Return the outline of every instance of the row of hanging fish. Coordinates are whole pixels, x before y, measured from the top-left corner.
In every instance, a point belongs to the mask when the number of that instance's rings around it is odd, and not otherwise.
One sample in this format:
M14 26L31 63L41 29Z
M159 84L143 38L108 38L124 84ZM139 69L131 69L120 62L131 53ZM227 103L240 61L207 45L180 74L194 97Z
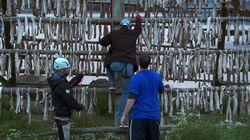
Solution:
M103 57L105 56L90 54L94 51L95 52L102 51L100 50L104 48L98 48L100 47L96 44L97 45L92 45L80 46L78 51L87 51L90 53L86 55L79 55L75 54L73 50L72 50L72 54L63 54L65 55L59 54L42 54L38 52L30 53L19 54L17 50L14 55L15 57L15 72L17 77L18 77L23 74L28 75L33 74L37 76L39 76L44 75L46 79L47 78L53 73L53 64L54 60L58 57L66 57L70 61L72 66L70 69L70 75L73 75L78 73L83 72L87 75L89 74L97 76L100 76L105 75L106 70L104 66ZM11 71L14 69L11 69L11 55L0 54L0 63L1 61L0 70L0 75L5 76L7 76L7 79L11 78ZM70 45L71 44L57 44L53 49L57 50L61 50L63 46L64 47L69 47L68 49L71 50ZM37 49L39 47L34 47L34 49L36 48Z
M210 88L202 87L195 90L183 89L179 88L175 89L164 88L164 94L161 94L161 99L162 115L167 115L172 117L178 112L185 113L185 109L190 109L202 112L216 112L223 115L224 113L226 116L225 122L233 122L232 117L235 115L250 115L250 87L214 87ZM35 99L31 100L29 89L26 94L22 88L15 88L17 89L11 90L9 104L11 110L16 112L17 114L21 112L26 112L28 115L28 122L31 123L31 107L39 105L42 106L44 115L42 120L47 121L48 119L48 115L50 111L54 110L51 99L51 95L44 89L37 89L35 96ZM91 91L86 86L81 88L73 88L74 98L79 102L83 104L87 114L91 115L95 114L94 112L94 108L97 107L97 88L93 87ZM112 100L110 94L109 95L108 105L109 109L109 113L112 113ZM80 118L82 111L75 114ZM0 88L0 104L2 99L1 97L2 91Z
M153 69L162 75L165 80L171 80L182 82L185 80L192 80L196 81L203 80L204 82L208 81L212 81L215 74L218 74L219 81L223 82L238 83L249 83L249 51L242 49L219 51L207 50L203 50L185 51L181 49L170 50L158 51L158 54L152 56L152 62L149 68ZM95 45L81 46L80 51L87 51L90 53L87 55L80 55L72 52L71 54L56 54L58 55L50 54L40 54L39 52L19 54L17 50L15 53L15 64L17 77L22 73L29 75L29 74L33 73L40 76L43 72L47 78L53 71L53 66L52 66L54 59L60 56L68 58L72 65L70 75L73 75L80 72L84 72L87 74L94 74L98 76L105 74L105 69L103 61L103 55L96 55L90 54L94 51L96 52L101 51L102 48L99 48L97 44ZM0 74L6 76L10 78L12 69L11 68L11 60L10 55L1 54L0 57L1 64L0 67ZM56 50L61 50L62 45L59 45L54 48ZM160 55L160 52L164 54Z
M49 44L53 42L72 42L84 44L86 40L95 39L100 39L103 35L108 33L110 29L109 29L108 25L101 25L91 24L91 18L86 18L82 20L79 19L76 23L72 23L71 19L68 20L68 22L64 22L58 21L54 18L49 18L49 22L46 23L42 22L42 18L41 17L37 23L34 18L35 17L24 17L24 22L22 22L20 18L17 18L17 26L16 23L11 21L10 24L10 42L12 45L14 44L18 46L19 45L24 41L32 40L34 45L35 44L36 44L38 39L42 36L45 41L46 44ZM99 32L99 34L96 33Z
M46 121L48 120L48 113L54 110L54 108L52 104L52 99L50 93L49 93L44 89L37 90L35 94L35 99L31 100L31 95L28 89L27 93L24 92L22 88L17 88L12 90L11 90L9 103L10 109L11 111L15 111L16 114L23 113L21 112L26 112L28 115L28 122L30 125L31 121L31 115L32 117L31 110L31 106L38 106L38 105L42 107L43 115L43 120ZM88 92L88 87L83 87L81 88L75 88L73 89L74 97L78 102L83 104L84 107L87 114L91 115L95 114L94 109L95 106L97 106L97 91L95 87L93 88L92 92ZM2 93L2 88L0 88L0 115L1 113ZM79 111L77 114L78 117L80 117L83 111ZM111 97L110 95L109 99L110 98L109 102L112 102ZM112 104L111 106L111 114L112 112Z
M223 82L238 83L249 83L249 52L246 50L238 49L234 50L216 51L206 49L204 50L198 50L190 51L189 53L181 49L176 49L172 50L164 50L162 55L159 54L153 55L151 63L150 68L153 69L162 75L165 80L171 80L171 79L175 81L184 82L184 80L189 80L209 82L214 80L213 78L216 73L218 75L219 81ZM216 67L218 62L218 68Z
M185 113L185 109L199 110L201 112L216 112L220 114L225 114L226 116L225 122L232 122L232 118L233 116L238 114L242 115L246 115L246 114L250 115L250 91L248 86L245 90L236 90L236 88L233 90L225 90L225 87L219 87L221 88L216 87L210 88L205 88L201 87L203 88L198 88L198 91L195 92L193 91L177 89L176 91L170 90L165 89L165 92L161 96L162 115L164 114L173 117L176 113L177 112Z
M5 15L10 16L14 15L17 13L18 13L23 10L33 10L33 13L36 15L44 16L48 14L55 13L53 14L57 17L61 17L65 16L68 17L72 15L74 16L81 17L85 17L87 14L87 0L12 0L12 2L7 2L7 10L5 14Z
M221 25L221 21L219 18L215 18L213 21L211 17L209 17L206 24L199 22L197 18L193 21L186 18L172 18L169 22L165 22L161 21L157 22L157 20L151 20L151 22L146 18L143 28L142 35L139 39L139 44L145 44L150 50L150 46L154 45L165 44L170 44L175 47L185 48L190 47L202 47L204 48L213 47L217 48L218 43L221 39L222 33ZM227 40L229 41L233 38L235 46L236 45L241 44L243 45L250 44L250 28L245 25L244 20L239 27L239 22L238 20L234 22L229 21L227 28ZM233 37L230 33L231 29L235 31L235 33ZM234 24L234 28L230 27Z
M142 33L138 40L138 43L146 45L150 49L152 45L169 44L173 46L183 48L192 47L217 47L219 39L220 41L222 34L221 25L221 21L218 17L213 20L209 17L206 24L199 22L197 18L193 21L186 18L173 18L167 22L163 21L145 19L143 27ZM37 43L38 36L43 35L45 40L46 44L50 44L52 42L75 42L83 44L88 40L99 39L110 32L112 26L108 25L98 25L91 22L92 18L78 19L77 18L77 22L72 22L73 19L69 19L65 22L59 21L54 18L47 18L48 20L45 24L42 17L37 23L33 17L24 17L24 21L18 18L16 23L12 21L10 23L10 43L13 44L20 45L23 41L32 39L33 43ZM230 32L232 29L235 31L234 38L234 44L238 45L239 43L243 45L246 44L250 44L250 28L247 28L243 20L240 27L239 25L239 21L234 21L236 22L229 21L227 28L227 40L230 41L231 36ZM233 22L234 28L231 27Z
M139 0L138 3L138 4L144 8L144 11L146 11L149 9L156 8L160 8L158 7L165 9L165 11L168 11L168 15L172 15L174 13L170 13L172 12L176 10L176 11L178 10L187 9L191 7L194 8L193 12L197 13L201 13L203 8L208 8L208 4L209 5L213 4L213 11L212 13L216 12L216 8L218 8L217 3L219 2L216 0L195 0L191 1L179 0ZM188 12L187 10L185 11L185 10L182 12ZM170 9L172 10L169 10Z
M227 30L227 41L233 41L231 40L231 36L230 32L233 28L234 31L233 40L234 45L246 45L250 44L250 28L246 26L244 19L240 22L241 21L237 20L234 22L229 20L229 21L226 28Z

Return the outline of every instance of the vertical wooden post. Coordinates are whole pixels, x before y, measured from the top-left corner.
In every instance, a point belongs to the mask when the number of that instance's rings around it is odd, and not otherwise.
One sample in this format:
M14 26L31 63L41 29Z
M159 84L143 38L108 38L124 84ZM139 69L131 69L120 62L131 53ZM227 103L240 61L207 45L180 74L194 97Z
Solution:
M10 22L4 22L4 45L6 49L13 49L13 47L10 43ZM16 81L15 64L14 58L15 58L14 54L10 54L11 58L11 77L10 79L6 79L10 82L11 85L16 85ZM7 1L5 0L1 0L2 13L5 14L7 10L7 2L10 2L12 6L10 7L13 7L13 3L12 0ZM13 12L12 15L13 17Z
M222 33L221 40L218 41L218 49L220 50L224 50L225 48L225 43L226 31L226 27L227 21L223 20L225 21L222 21L221 25ZM217 57L216 65L216 69L214 77L215 82L215 86L221 86L221 82L219 81L218 72L218 63L219 57ZM221 17L226 17L227 15L226 3L223 0L221 3L222 8L221 6Z
M114 118L114 126L119 126L119 122L117 117L116 116L116 112L118 108L120 98L121 94L121 75L117 73L116 72L114 78L115 76L116 90L116 94L114 96L115 101ZM112 17L113 18L117 18L122 19L124 17L125 7L124 0L111 0ZM120 139L123 140L128 140L128 135L127 133L123 133L120 135ZM119 24L113 25L113 22L112 24L112 29L114 30L118 30L119 28Z

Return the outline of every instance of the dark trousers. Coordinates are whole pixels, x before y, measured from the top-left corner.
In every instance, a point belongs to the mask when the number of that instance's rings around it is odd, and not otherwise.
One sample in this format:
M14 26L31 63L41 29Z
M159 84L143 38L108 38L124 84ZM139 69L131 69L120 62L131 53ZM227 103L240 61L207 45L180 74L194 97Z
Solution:
M56 119L55 120L57 124L58 130L58 135L60 140L70 140L70 128L71 126L70 121L64 121Z
M130 140L160 140L159 127L160 122L159 120L149 119L132 119L130 123L130 132L129 134Z

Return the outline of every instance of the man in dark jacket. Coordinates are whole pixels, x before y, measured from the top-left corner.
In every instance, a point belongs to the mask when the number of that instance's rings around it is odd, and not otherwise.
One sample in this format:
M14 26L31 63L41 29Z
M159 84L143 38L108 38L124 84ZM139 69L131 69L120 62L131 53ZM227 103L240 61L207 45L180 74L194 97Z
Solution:
M69 72L70 65L68 60L64 58L57 58L54 62L54 69L56 70L54 75L52 77L48 78L48 82L51 88L52 102L52 103L54 107L54 118L58 128L58 132L59 138L61 140L69 140L70 138L70 126L71 128L70 122L70 118L72 114L72 109L79 111L83 109L83 105L80 104L74 99L72 91L72 87L78 85L78 84L81 80L83 76L84 75L80 74L75 77L69 82L68 82L66 78Z
M99 42L102 46L107 46L111 45L109 49L109 53L107 54L105 62L105 67L107 67L108 81L110 85L110 89L111 91L115 89L114 76L114 72L117 72L121 74L122 78L122 84L121 89L122 94L120 100L118 108L118 112L117 110L116 115L117 120L115 120L118 124L121 117L123 111L125 107L126 102L128 98L128 86L129 78L133 75L136 70L137 72L138 66L136 56L136 41L139 36L140 35L142 30L141 25L141 16L137 14L136 18L135 23L135 27L132 31L131 27L131 23L129 19L125 18L121 21L121 28L118 30L111 31L111 32L103 37Z

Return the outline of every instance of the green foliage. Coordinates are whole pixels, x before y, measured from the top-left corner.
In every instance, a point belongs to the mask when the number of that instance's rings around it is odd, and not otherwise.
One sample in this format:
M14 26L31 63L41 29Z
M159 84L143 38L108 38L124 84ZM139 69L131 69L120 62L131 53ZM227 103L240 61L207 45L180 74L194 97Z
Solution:
M174 120L176 123L176 129L175 129L165 136L165 140L245 140L249 139L250 135L249 133L250 123L246 119L244 123L248 123L248 126L244 127L240 127L235 125L227 126L215 125L217 124L222 120L224 120L224 116L219 116L215 114L213 115L205 115L201 116L202 119L197 119L197 117L199 118L199 114L193 112L189 110L185 110L185 114L178 113ZM246 118L248 117L239 118L235 117L235 120L241 120L239 121L245 120L242 118Z

